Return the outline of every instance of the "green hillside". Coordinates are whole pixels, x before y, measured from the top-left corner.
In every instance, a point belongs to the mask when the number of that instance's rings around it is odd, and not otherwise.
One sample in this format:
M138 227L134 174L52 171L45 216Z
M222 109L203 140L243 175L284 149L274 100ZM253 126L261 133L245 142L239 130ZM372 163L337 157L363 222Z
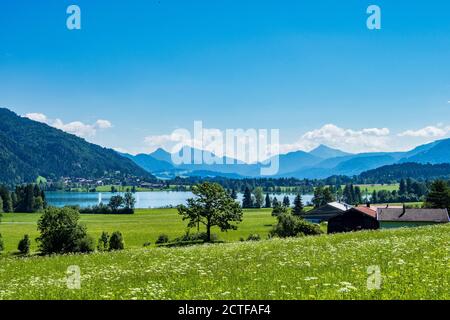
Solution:
M128 159L120 156L114 150L101 147L87 142L83 139L46 125L17 115L8 109L0 108L0 183L9 184L16 184L26 182L34 182L38 176L56 179L63 176L70 177L97 178L109 173L115 173L119 170L121 175L130 175L151 178L151 175Z
M395 181L397 182L403 179L412 178L418 180L431 180L439 178L450 178L450 163L432 164L411 163L410 162L384 166L361 173L356 179L368 183L383 183Z

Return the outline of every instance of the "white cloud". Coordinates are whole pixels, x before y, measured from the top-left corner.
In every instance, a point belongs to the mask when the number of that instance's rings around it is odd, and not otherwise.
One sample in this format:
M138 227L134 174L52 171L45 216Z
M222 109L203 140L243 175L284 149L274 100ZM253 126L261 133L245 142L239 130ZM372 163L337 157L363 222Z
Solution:
M390 130L387 128L380 128L382 129L376 128L367 128L369 129L364 129L360 132L363 134L378 136L387 136L390 134Z
M144 138L145 144L150 147L156 148L164 146L165 144L173 142L174 140L172 136L173 135L151 135L153 136L148 136Z
M368 128L357 130L341 128L333 124L326 124L320 128L307 132L301 136L297 143L281 145L279 150L283 153L298 150L310 150L316 147L320 144L324 144L330 147L341 149L350 152L354 152L381 151L389 148L390 132L389 128Z
M446 135L450 132L450 127L442 127L442 125L438 126L429 126L416 130L408 130L398 134L398 136L403 137L411 137L430 138L437 138L442 137Z
M110 121L106 120L104 120L100 119L96 121L95 126L96 126L100 129L107 129L112 127L112 125Z
M47 116L41 113L29 113L24 116L30 119L38 122L45 123L47 122Z
M370 152L404 151L409 150L423 143L450 135L450 127L441 123L434 126L428 126L418 130L409 130L399 133L392 133L389 128L365 128L359 129L341 128L334 124L326 124L320 128L309 131L305 133L296 141L292 143L282 144L277 145L278 149L281 154L300 150L309 151L321 144L334 148L353 153ZM175 131L171 134L149 136L145 138L146 152L151 152L161 147L172 152L177 151L174 147L182 140L184 144L193 147L201 145L201 141L197 141L193 139L180 139L180 134ZM210 149L208 145L203 145L203 149L211 151L220 156L228 154ZM246 161L247 158L237 156L239 160ZM227 155L231 157L236 157L236 155ZM205 135L206 129L203 132Z
M49 119L45 114L39 113L29 113L24 116L32 120L40 122L64 131L84 138L91 137L95 136L98 130L102 130L107 129L112 127L111 121L101 119L97 120L94 124L86 124L80 121L76 121L65 123L60 119Z
M322 127L305 133L296 142L289 144L281 144L278 146L280 153L285 153L300 150L310 150L321 144L351 152L385 151L391 147L390 142L391 137L389 128L366 128L359 130L341 128L333 124L327 124ZM201 145L201 143L192 139L180 139L180 135L175 130L173 134L147 136L144 140L147 148L145 152L151 152L161 147L172 152L178 151L173 147L181 141L186 145L193 147L197 145ZM219 156L225 155L223 152L212 150L207 146L203 145L203 149L212 151ZM243 161L247 158L238 158Z

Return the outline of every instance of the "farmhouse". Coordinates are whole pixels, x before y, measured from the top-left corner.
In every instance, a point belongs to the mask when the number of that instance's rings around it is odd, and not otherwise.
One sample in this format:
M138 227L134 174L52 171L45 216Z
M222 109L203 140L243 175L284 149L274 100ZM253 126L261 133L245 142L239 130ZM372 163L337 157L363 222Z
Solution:
M377 219L380 224L380 228L414 227L419 226L442 223L447 223L450 221L447 209L419 209L397 208L377 208Z
M373 230L379 228L379 223L377 220L377 212L368 207L364 206L360 206L358 207L354 207L333 217L328 220L328 233L332 233L347 232L363 230Z
M336 216L352 208L352 206L345 203L339 202L332 202L318 208L312 210L308 212L302 216L305 220L316 223L319 223L323 221L327 221L331 218Z

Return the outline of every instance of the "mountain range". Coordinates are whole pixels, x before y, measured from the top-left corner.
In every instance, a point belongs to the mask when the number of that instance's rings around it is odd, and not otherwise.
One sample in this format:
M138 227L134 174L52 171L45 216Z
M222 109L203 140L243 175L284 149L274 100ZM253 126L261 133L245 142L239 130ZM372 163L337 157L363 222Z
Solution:
M134 162L121 156L115 151L88 142L81 138L39 122L33 121L27 118L21 117L7 109L0 107L0 184L7 184L11 185L34 181L39 176L54 179L64 177L101 178L108 174L123 176L135 176L150 179L155 179L152 175Z
M224 164L193 164L194 153L198 152L203 153L203 157L215 158L213 153L194 149L186 150L191 152L191 163L178 165L172 161L172 154L160 148L149 154L134 155L117 152L88 142L81 138L39 122L22 117L7 109L0 108L0 183L13 184L34 181L38 175L54 179L61 177L99 178L111 173L151 179L158 178L172 178L176 176L223 177L232 178L261 177L261 168L268 165L260 163L247 164L229 157L216 157ZM319 179L335 175L355 176L369 170L391 165L408 163L433 164L450 163L450 138L422 145L406 152L378 152L353 154L321 145L309 152L297 151L279 155L279 171L273 178L284 177Z
M405 163L414 163L431 164L450 163L450 139L445 139L422 145L405 152L378 152L351 154L322 145L309 152L297 151L279 155L279 173L273 177L287 177L317 179L325 178L334 175L354 176L366 171L389 165ZM226 164L226 157L221 158L224 164L188 164L178 165L174 164L170 153L161 148L152 153L135 155L123 154L128 158L134 161L143 168L161 178L166 178L178 175L185 176L219 176L235 178L252 177L260 177L260 170L264 165L259 163L253 164L246 164L235 160L235 164ZM203 155L215 156L207 151L203 151ZM191 149L192 155L196 149Z

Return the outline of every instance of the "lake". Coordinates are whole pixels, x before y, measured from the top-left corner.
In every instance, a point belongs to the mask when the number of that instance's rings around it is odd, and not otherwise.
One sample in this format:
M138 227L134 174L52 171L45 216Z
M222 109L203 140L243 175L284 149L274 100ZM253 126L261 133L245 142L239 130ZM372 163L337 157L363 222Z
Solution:
M101 202L107 204L112 196L121 193L101 192L46 192L46 198L49 205L61 207L68 205L72 206L75 205L82 207L97 205ZM164 191L155 191L153 192L138 192L134 194L136 201L136 208L160 208L185 204L187 199L193 197L192 192ZM271 197L276 196L279 201L282 201L283 197L287 195L290 199L291 205L292 205L296 194L271 194ZM306 204L311 201L313 195L302 195L303 203ZM236 201L242 202L243 194L238 194L238 200Z

